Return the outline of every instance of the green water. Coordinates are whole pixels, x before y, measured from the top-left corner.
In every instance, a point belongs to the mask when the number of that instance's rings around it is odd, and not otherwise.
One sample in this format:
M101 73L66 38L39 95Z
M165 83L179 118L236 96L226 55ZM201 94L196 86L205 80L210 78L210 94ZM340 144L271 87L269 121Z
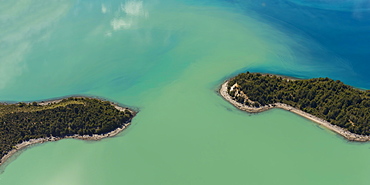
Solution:
M303 66L305 45L315 45L307 40L302 43L260 21L247 17L236 10L223 4L202 4L167 1L145 2L135 15L124 14L118 10L122 2L103 3L106 10L103 14L102 2L64 2L54 1L46 6L40 0L33 9L41 8L45 10L31 18L25 16L31 4L23 0L24 6L19 5L13 9L4 8L6 15L18 16L19 23L8 27L17 29L1 31L1 41L18 52L13 55L2 55L3 61L17 61L2 65L2 76L6 76L1 84L0 100L30 101L77 94L98 96L140 109L131 126L118 136L97 142L90 142L71 139L37 145L20 153L2 167L3 172L0 176L0 185L26 184L35 185L51 185L148 184L172 185L177 184L252 184L327 184L368 184L370 180L370 144L349 143L335 134L318 126L314 123L289 112L281 110L273 110L259 114L249 114L236 109L217 94L218 87L224 80L240 71L253 67L272 68L283 71L295 70ZM132 22L129 28L114 30L111 22L114 18ZM324 66L306 66L305 71L315 71ZM0 51L3 54L14 52L10 49ZM50 22L44 21L46 11ZM326 66L328 71L337 67ZM298 47L300 52L294 52Z

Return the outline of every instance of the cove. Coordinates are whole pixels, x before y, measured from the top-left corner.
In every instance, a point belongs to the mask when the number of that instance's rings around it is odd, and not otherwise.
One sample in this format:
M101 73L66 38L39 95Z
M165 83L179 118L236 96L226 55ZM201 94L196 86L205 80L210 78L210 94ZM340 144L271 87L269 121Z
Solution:
M370 144L351 143L305 119L283 110L272 110L255 115L239 111L216 93L223 81L236 74L247 70L274 71L293 76L317 77L322 70L339 77L342 72L351 68L351 60L337 60L320 65L320 61L312 61L312 48L326 56L332 55L327 48L309 37L300 36L291 30L284 29L255 14L251 17L245 11L250 5L237 6L225 1L95 1L88 2L68 1L39 1L35 2L21 1L15 6L7 2L1 2L1 21L7 23L6 29L0 31L2 44L1 57L1 79L0 101L32 101L72 95L89 95L102 97L124 105L138 107L140 111L126 130L116 137L96 142L89 142L70 139L35 146L24 151L4 166L0 175L0 184L28 184L32 185L65 184L77 185L120 184L318 184L365 184L369 182L370 162ZM352 85L355 77L341 79ZM37 12L41 12L28 17L27 11ZM349 65L338 65L338 61ZM368 87L366 83L357 85ZM311 10L302 8L303 12Z

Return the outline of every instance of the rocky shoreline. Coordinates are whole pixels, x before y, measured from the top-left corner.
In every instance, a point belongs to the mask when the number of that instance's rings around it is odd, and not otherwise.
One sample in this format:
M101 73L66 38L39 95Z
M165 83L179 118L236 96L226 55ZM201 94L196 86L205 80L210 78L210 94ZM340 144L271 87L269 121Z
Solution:
M227 91L228 83L230 81L225 81L221 86L219 92L222 97L233 105L238 109L252 113L257 113L265 111L274 108L278 108L286 110L297 114L305 118L315 122L338 134L351 141L363 142L370 141L370 136L366 136L352 133L338 126L334 125L333 125L325 120L322 119L317 117L298 109L283 103L276 103L263 106L256 108L258 107L253 107L242 104L236 101L231 97Z
M131 122L127 122L122 125L122 127L120 127L112 131L105 134L94 134L90 136L91 135L80 135L76 134L71 136L59 137L48 137L44 138L32 139L28 140L16 145L15 147L4 156L1 158L0 162L0 166L4 164L8 159L19 151L28 147L35 144L42 143L50 141L58 141L58 140L70 138L71 139L76 139L94 141L98 141L105 138L110 137L116 136L117 135L125 129L131 124ZM127 108L118 106L117 104L111 103L117 110L122 111L128 110L129 111L134 115L137 113ZM64 99L56 99L58 100L53 100L45 102L41 102L37 104L42 106L47 105L53 103L57 103L63 100Z

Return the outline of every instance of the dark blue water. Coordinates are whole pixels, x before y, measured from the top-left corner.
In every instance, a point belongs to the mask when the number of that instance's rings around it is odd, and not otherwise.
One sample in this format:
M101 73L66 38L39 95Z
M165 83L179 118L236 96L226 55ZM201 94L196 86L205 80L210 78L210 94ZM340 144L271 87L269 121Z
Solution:
M314 41L317 45L314 47L307 46L311 51L306 51L305 56L310 56L306 62L316 65L330 66L340 70L329 70L325 69L316 72L294 71L281 71L267 70L263 68L259 69L252 69L255 71L279 73L307 78L321 76L328 76L332 78L338 79L357 87L370 88L369 72L370 68L370 1L365 0L355 1L346 1L342 0L336 1L327 1L281 0L225 0L238 7L248 15L260 19L276 27L285 33L290 33L292 37L298 38L304 41L309 40ZM302 42L303 46L309 44ZM296 52L301 52L298 48Z

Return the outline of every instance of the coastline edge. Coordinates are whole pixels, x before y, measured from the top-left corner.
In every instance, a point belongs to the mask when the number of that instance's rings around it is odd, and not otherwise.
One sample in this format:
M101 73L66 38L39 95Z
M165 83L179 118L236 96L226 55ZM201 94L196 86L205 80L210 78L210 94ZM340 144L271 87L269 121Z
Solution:
M219 90L219 94L227 101L237 108L243 111L245 111L251 113L257 113L269 110L274 108L278 108L292 112L307 119L317 123L334 132L340 135L350 141L364 142L369 141L370 141L370 136L366 136L353 133L338 126L334 125L327 121L310 114L298 109L286 104L280 103L269 104L267 105L256 108L257 107L251 107L240 103L232 99L232 98L227 91L227 88L229 80L226 80L221 86Z
M58 141L62 139L76 139L90 141L98 141L105 138L112 137L116 136L117 135L125 129L131 124L132 118L130 121L125 123L120 127L119 127L114 130L104 134L94 134L90 136L91 135L80 135L76 134L71 136L57 137L51 137L32 139L23 142L18 144L4 156L1 158L0 163L0 167L6 163L8 159L18 152L32 145L39 144L46 142L53 141ZM111 106L112 104L117 110L122 111L128 110L129 111L133 114L133 117L138 113L126 107L121 107L113 102L111 102ZM61 98L63 99L49 100L51 101L42 102L38 102L39 105L43 106L48 104L49 103L57 103L61 101L66 98Z

